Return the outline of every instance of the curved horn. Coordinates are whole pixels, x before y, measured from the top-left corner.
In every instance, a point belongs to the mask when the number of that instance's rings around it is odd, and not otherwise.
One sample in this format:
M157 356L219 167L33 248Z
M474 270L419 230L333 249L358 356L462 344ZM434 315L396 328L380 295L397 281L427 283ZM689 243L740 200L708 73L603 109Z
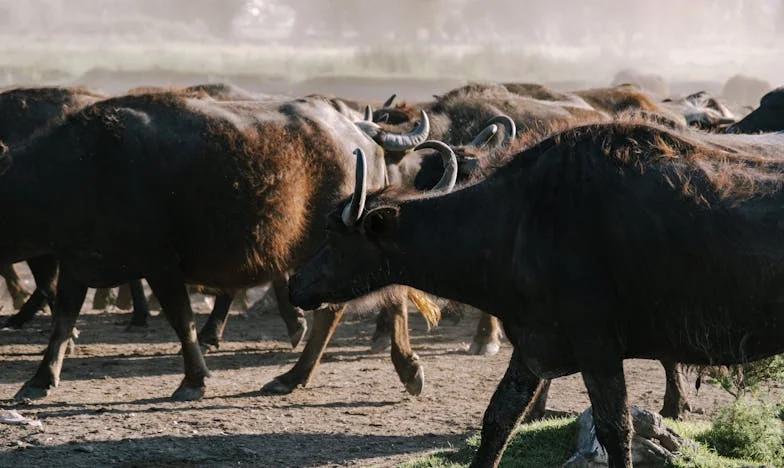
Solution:
M388 108L392 106L396 98L396 94L393 94L383 103L382 108Z
M403 134L395 134L384 132L380 133L380 139L379 143L385 150L396 151L402 151L410 149L425 141L430 131L430 126L428 117L424 110L421 110L421 120L418 126L410 132Z
M366 105L364 111L364 115L363 120L368 121L373 121L373 110L372 106L368 105Z
M498 130L498 126L495 124L490 124L481 131L469 144L469 146L478 147L483 146L488 143L490 139L494 137Z
M456 183L458 172L457 160L453 151L449 146L442 142L437 140L428 140L415 147L414 150L427 149L433 149L438 151L442 158L442 161L445 169L442 177L436 185L430 190L437 191L442 191L449 194L454 188Z
M355 180L355 188L350 203L344 209L342 213L342 219L345 224L350 227L355 225L361 216L365 205L367 191L366 180L366 159L362 150L358 147L353 153L356 157Z
M487 125L495 124L497 123L503 125L506 133L503 140L500 145L500 147L504 147L508 145L516 136L516 126L514 120L508 116L503 114L494 117L490 119L487 123Z

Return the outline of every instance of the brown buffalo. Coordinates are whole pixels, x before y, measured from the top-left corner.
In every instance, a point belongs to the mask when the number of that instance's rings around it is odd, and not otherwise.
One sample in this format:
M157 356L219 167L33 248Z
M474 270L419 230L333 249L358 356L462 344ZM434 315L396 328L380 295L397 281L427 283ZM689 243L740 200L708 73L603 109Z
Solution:
M341 197L350 193L355 183L355 165L349 149L360 147L371 157L360 175L369 188L382 186L387 175L383 147L401 151L424 141L428 127L426 117L417 131L402 135L380 131L370 134L319 99L269 103L226 103L163 93L107 99L81 109L22 144L4 151L0 159L0 201L18 201L0 204L6 225L0 241L0 264L51 254L61 261L50 342L38 371L16 395L16 399L41 398L57 385L66 344L89 286L105 287L144 277L161 303L162 310L181 340L186 375L173 397L184 401L202 397L208 372L197 340L186 282L228 290L264 283L289 271L307 257L324 238L320 220ZM314 331L296 368L275 381L290 388L307 382L344 307L338 305L315 312ZM27 182L32 178L38 181L34 188Z

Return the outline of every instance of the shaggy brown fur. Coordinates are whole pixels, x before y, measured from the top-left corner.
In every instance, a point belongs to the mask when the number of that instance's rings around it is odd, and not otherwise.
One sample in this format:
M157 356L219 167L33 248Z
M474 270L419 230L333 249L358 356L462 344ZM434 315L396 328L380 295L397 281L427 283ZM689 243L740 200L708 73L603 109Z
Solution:
M184 87L176 86L141 86L130 89L124 94L131 95L138 95L156 93L171 93L180 94L187 97L200 98L209 97L223 101L230 101L241 100L246 101L262 99L268 96L252 93L236 86L224 83L209 83Z
M188 99L171 92L106 99L65 117L64 121L7 153L10 168L1 176L0 198L19 202L5 205L0 216L8 222L0 247L0 262L12 262L30 256L53 253L62 261L53 335L42 367L17 396L35 398L45 395L57 383L64 341L70 333L87 286L108 286L139 277L146 278L180 337L186 362L186 377L175 396L186 400L200 397L207 371L192 332L193 323L184 282L229 289L259 284L296 266L323 240L322 219L331 207L351 190L355 162L350 150L359 146L370 156L368 170L372 186L381 186L386 171L382 151L356 126L319 100L298 100L285 103L221 103L199 99ZM48 222L43 225L27 214L34 213ZM307 380L312 367L293 386ZM34 187L27 183L30 178L38 180Z

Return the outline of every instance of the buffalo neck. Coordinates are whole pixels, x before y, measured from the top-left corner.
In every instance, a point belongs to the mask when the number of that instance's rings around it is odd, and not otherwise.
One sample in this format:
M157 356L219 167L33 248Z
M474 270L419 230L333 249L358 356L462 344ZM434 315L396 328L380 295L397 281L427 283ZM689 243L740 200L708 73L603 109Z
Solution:
M512 254L514 247L514 235L521 211L513 199L495 196L506 185L501 181L485 182L444 196L404 201L400 207L400 221L398 239L403 261L403 275L409 285L440 296L456 300L490 311L503 307L519 304L519 297L511 280Z

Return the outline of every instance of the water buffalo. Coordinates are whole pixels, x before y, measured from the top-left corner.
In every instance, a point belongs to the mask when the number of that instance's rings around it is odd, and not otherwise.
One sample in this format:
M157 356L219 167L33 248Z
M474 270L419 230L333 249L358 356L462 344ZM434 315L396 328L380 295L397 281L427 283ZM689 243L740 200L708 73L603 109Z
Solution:
M752 106L758 102L760 98L773 89L770 83L764 80L754 77L738 74L729 78L722 88L721 97L735 104Z
M0 147L20 144L36 132L60 121L68 114L104 98L103 95L82 88L40 87L38 88L14 88L0 93ZM36 288L32 295L28 297L12 265L0 265L0 273L6 280L7 287L13 299L14 307L20 310L4 321L2 327L20 328L47 304L51 307L54 299L54 291L57 275L57 261L48 255L41 258L26 259L36 282ZM146 305L138 293L140 286L135 284L132 288L137 292L135 304L139 313L146 313ZM16 201L6 200L5 203L12 204ZM108 291L98 290L97 295Z
M629 83L640 87L640 89L659 97L664 97L670 95L670 85L662 76L657 74L643 73L633 69L621 69L614 77L610 86L616 86Z
M662 102L662 106L671 110L672 112L681 114L685 120L687 125L708 131L723 131L737 120L734 114L718 99L703 90L677 99L666 99Z
M779 87L765 94L760 100L759 107L746 116L741 120L727 128L727 133L756 133L780 131L784 130L784 87Z
M780 292L784 273L784 223L784 135L730 137L662 127L643 121L627 120L576 127L556 134L518 153L488 178L443 196L424 195L391 189L366 194L367 184L358 183L353 197L339 204L328 218L328 242L289 280L293 303L305 307L348 300L392 283L407 285L491 311L501 319L514 351L509 366L485 412L480 446L471 466L496 466L512 431L542 388L545 379L581 372L593 407L597 437L607 451L610 467L631 467L631 428L623 369L624 358L646 358L700 365L730 365L753 361L784 352L784 295ZM347 219L340 215L359 200L363 210Z
M89 286L105 287L145 277L181 341L186 375L172 398L189 401L203 396L208 371L198 344L186 283L200 284L225 290L261 284L298 266L324 239L320 221L332 206L354 188L355 166L349 151L359 146L370 156L360 175L370 189L382 187L387 176L383 147L395 150L414 147L425 139L428 129L426 115L417 130L404 135L378 131L371 134L318 99L271 103L225 102L187 98L170 92L105 99L68 115L62 123L47 128L23 144L3 151L0 160L0 216L7 223L0 239L0 264L45 255L56 255L60 263L51 337L39 369L17 394L16 399L44 398L58 383L65 347ZM296 367L278 381L292 388L309 380L344 306L332 306L315 312L314 330Z
M438 96L434 101L423 103L399 103L392 107L387 107L376 110L374 114L374 121L385 123L392 129L407 129L414 122L420 110L425 110L431 118L431 129L430 138L439 140L452 145L466 144L474 138L484 127L485 122L491 118L500 115L506 115L512 118L520 130L542 127L558 122L566 123L582 119L595 119L606 118L607 114L592 107L582 97L571 95L560 95L538 85L509 83L505 84L471 83Z

